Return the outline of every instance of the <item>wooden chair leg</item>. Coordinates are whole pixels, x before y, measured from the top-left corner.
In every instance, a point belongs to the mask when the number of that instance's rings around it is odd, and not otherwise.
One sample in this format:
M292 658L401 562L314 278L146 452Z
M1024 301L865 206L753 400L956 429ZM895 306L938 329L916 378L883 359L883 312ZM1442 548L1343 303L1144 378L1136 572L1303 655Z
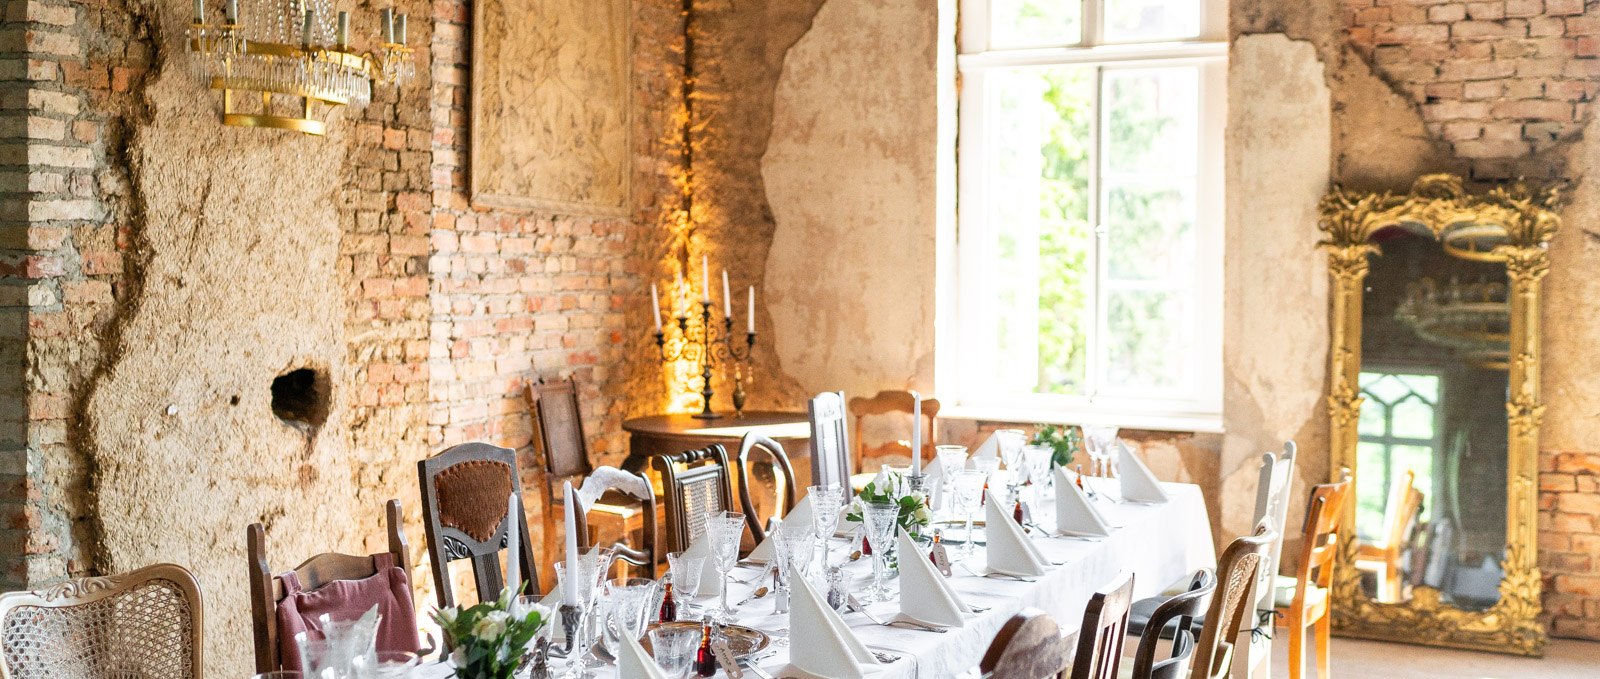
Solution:
M1331 659L1331 616L1325 613L1315 624L1315 634L1317 673L1318 679L1332 679L1330 657Z
M1302 679L1304 664L1304 647L1305 629L1302 622L1300 613L1294 612L1289 616L1288 625L1289 642L1288 649L1289 679Z

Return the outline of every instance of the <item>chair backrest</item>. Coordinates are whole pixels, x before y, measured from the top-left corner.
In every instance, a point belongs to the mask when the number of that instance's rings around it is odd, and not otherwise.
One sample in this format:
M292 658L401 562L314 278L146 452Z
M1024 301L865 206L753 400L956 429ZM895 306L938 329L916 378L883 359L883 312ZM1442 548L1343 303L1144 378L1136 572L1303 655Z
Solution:
M862 434L863 417L901 413L913 414L916 398L911 391L899 390L895 391L881 391L869 398L858 397L849 399L849 413L855 420L852 438L855 442L854 461L856 474L862 472L869 456L886 453L919 454L926 460L936 444L935 437L936 428L934 424L940 407L939 400L931 398L921 399L921 409L922 421L912 425L923 429L922 443L923 450L914 453L897 441L892 441L869 450L865 446Z
M652 457L651 464L661 474L667 530L667 552L685 550L705 532L707 515L717 512L733 510L726 452L721 444L713 444L705 448L673 453L658 454Z
M514 451L478 441L454 446L433 457L418 462L419 483L429 558L439 607L455 606L456 599L449 571L449 563L470 558L479 600L496 597L505 585L498 554L508 545L509 530L518 530L523 583L538 583L537 569L523 505L520 481ZM508 497L513 493L519 498L517 517L507 517Z
M844 392L824 392L809 400L808 409L811 428L812 485L822 486L837 485L847 490L844 494L848 496L849 478L852 468Z
M115 679L125 677L148 679L198 679L203 676L202 598L197 581L185 568L172 564L157 564L119 575L79 579L37 591L0 593L0 679Z
M1092 596L1088 604L1079 633L1077 648L1072 660L1071 679L1116 679L1124 646L1132 600L1134 575L1124 572Z
M539 445L545 461L547 484L553 497L561 479L589 474L592 470L583 429L579 399L575 382L571 379L548 382L542 379L527 386L527 393L534 416L534 424L537 431L534 439Z
M980 671L987 679L1039 679L1058 676L1066 665L1066 654L1058 624L1047 613L1034 608L1027 608L1009 618L994 637L980 663Z
M642 543L633 546L624 540L615 541L610 547L615 551L617 559L642 567L652 580L657 574L657 564L656 549L658 541L656 514L657 503L648 478L643 475L616 469L614 474L624 474L635 479L644 492L632 492L620 485L609 486L623 492L639 501L642 508ZM589 507L584 507L581 499L574 515L580 549L586 554L591 547L588 517ZM598 478L603 475L610 479L610 474L598 474L590 479Z
M1341 482L1315 485L1308 501L1300 558L1296 575L1297 585L1294 607L1302 606L1310 584L1325 588L1330 586L1343 529L1344 507L1353 485L1346 471Z
M1220 679L1229 675L1235 642L1241 630L1252 626L1255 611L1250 598L1259 571L1276 533L1264 523L1258 526L1254 535L1237 538L1226 548L1218 562L1218 581L1193 658L1193 668L1190 676L1194 679Z
M1294 476L1297 448L1293 441L1287 441L1282 455L1263 453L1258 485L1254 521L1256 525L1266 520L1277 536L1269 548L1266 560L1259 571L1257 589L1257 610L1272 610L1274 594L1272 579L1277 575L1286 528L1287 515Z
M750 432L743 437L737 459L740 502L747 524L756 543L765 540L765 523L759 519L751 491L751 451L757 448L763 449L771 459L775 485L778 485L775 502L785 517L797 502L794 471L782 446L772 439L755 432Z
M1408 527L1420 509L1422 496L1415 488L1415 472L1407 470L1391 485L1385 507L1383 533L1379 538L1382 542L1382 546L1391 551L1398 551L1403 545Z
M1216 587L1216 575L1208 570L1201 570L1195 574L1187 591L1163 602L1152 614L1140 638L1131 675L1133 679L1179 679L1187 669L1196 643L1191 630L1193 620L1203 614ZM1155 656L1161 641L1162 631L1170 624L1176 624L1169 657L1157 663Z
M265 526L259 522L247 527L248 578L250 587L256 671L262 673L283 669L283 660L280 654L280 633L278 621L278 606L286 594L282 576L274 575L266 551ZM358 556L329 552L311 557L293 569L305 592L315 590L330 582L368 578L379 573L381 566L371 555ZM409 574L408 546L402 530L401 504L398 500L390 499L385 507L387 550L393 563ZM412 604L411 592L407 591L405 604Z

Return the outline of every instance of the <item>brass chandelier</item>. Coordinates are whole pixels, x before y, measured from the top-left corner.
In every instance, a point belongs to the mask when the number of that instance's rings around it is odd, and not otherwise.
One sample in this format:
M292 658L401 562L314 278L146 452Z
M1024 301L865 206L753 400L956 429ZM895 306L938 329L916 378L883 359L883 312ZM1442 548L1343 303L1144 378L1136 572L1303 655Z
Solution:
M1455 278L1443 284L1428 277L1408 286L1407 295L1396 310L1396 318L1412 329L1415 334L1425 341L1454 350L1463 361L1487 369L1506 370L1509 355L1510 309L1507 284L1491 281L1462 282Z
M194 0L194 15L188 38L194 76L203 84L222 93L222 120L225 125L282 129L317 135L326 134L326 122L319 116L339 104L360 107L370 103L374 85L400 85L416 75L407 44L407 16L386 8L380 11L383 39L376 51L357 51L349 45L350 13L333 10L331 0L225 0L222 24L209 24L205 0ZM259 94L260 108L253 112L239 109L240 94L250 99ZM275 101L274 97L293 98L293 102Z

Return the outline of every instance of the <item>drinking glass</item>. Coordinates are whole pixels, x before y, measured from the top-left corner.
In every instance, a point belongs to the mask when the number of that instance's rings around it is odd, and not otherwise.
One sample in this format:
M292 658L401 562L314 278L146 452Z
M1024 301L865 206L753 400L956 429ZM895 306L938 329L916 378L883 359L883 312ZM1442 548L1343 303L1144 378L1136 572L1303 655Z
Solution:
M1016 429L1002 429L996 431L997 441L1000 457L1003 462L1008 473L1008 488L1014 489L1024 481L1025 471L1022 467L1022 452L1027 440L1026 432Z
M649 631L653 657L669 678L676 679L687 675L695 651L700 643L702 630L697 626L663 626Z
M1089 453L1094 467L1091 471L1091 476L1110 476L1109 463L1117 437L1119 429L1115 426L1101 425L1086 425L1082 427L1085 439L1085 446Z
M974 550L973 520L976 513L982 506L982 494L989 474L980 470L964 470L956 475L955 483L956 503L958 512L965 515L966 520L965 543L962 549L962 557L970 557Z
M807 490L811 501L813 523L816 537L822 541L823 548L822 555L824 567L828 564L830 542L837 528L839 511L844 495L842 486L835 485L811 486Z
M964 468L968 455L968 451L964 446L954 445L939 445L935 447L937 462L940 466L941 474L941 494L946 499L944 504L949 505L954 503L949 498L952 493L953 484L955 475Z
M744 526L744 515L736 512L717 512L707 518L706 529L716 567L722 579L720 607L716 615L717 621L725 622L732 619L733 610L728 601L728 591L731 585L730 574L737 563L739 546Z
M704 564L707 557L701 556L692 556L684 551L667 553L669 571L675 594L681 595L685 599L698 596Z
M555 567L558 579L565 593L570 586L578 611L578 620L572 638L568 639L568 656L570 660L567 672L568 677L587 677L587 667L598 666L603 662L593 656L590 629L595 619L594 610L602 584L607 576L614 551L609 549L598 549L588 554L581 555L576 559L578 573L571 577L567 570L567 564L564 560L556 562Z
M886 560L888 551L894 543L895 531L898 525L899 504L890 502L865 502L862 507L863 525L866 530L867 539L873 551L873 585L863 594L866 601L884 601L889 599L887 587L885 583Z
M805 568L810 561L814 537L809 526L795 526L783 525L773 535L775 554L775 560L778 572L777 592L774 598L776 611L781 613L787 603L793 577L804 577Z
M320 616L322 639L312 638L305 632L296 633L295 641L300 650L306 669L312 676L337 678L364 677L377 665L375 643L381 616L373 610L354 620L333 620L327 613Z
M1054 453L1053 449L1046 445L1038 444L1031 444L1024 447L1023 454L1023 465L1028 471L1028 476L1032 483L1033 499L1035 507L1046 500L1045 490L1052 478L1050 472L1050 465L1053 459Z
M620 578L607 581L604 590L605 603L603 608L601 640L606 650L613 658L620 657L621 647L625 639L638 639L643 636L647 626L647 614L655 597L658 585L654 580L642 578Z

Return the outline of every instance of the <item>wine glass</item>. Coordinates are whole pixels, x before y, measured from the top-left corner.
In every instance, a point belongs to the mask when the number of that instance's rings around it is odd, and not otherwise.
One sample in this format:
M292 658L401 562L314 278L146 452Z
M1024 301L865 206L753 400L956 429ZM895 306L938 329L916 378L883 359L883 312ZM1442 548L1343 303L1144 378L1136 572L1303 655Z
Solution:
M743 514L735 512L717 512L707 518L706 529L711 545L712 557L722 580L720 607L716 615L717 620L725 622L732 618L733 610L728 603L728 591L731 585L730 574L737 563L740 541L742 537L745 519Z
M796 526L784 525L779 528L772 537L775 550L775 560L778 574L777 595L774 599L780 613L787 600L788 594L791 590L792 577L804 577L805 568L810 561L813 538L810 526Z
M654 580L642 578L617 578L605 582L602 621L602 632L601 641L607 651L613 658L620 657L621 647L625 639L639 639L646 631L647 613L659 587Z
M828 564L830 541L837 528L839 511L844 495L842 485L820 485L808 487L808 493L811 500L812 516L816 537L822 541L823 548L822 555L824 567Z
M649 631L652 655L667 676L675 679L685 676L689 671L694 652L700 642L702 630L697 626L662 626Z
M862 507L863 525L867 531L866 535L873 552L873 584L865 593L864 599L868 601L888 601L888 589L885 583L886 557L895 537L900 508L898 503L890 502L863 502Z
M602 664L600 660L592 655L590 631L594 617L594 609L602 583L606 578L615 551L609 549L597 549L587 554L579 555L576 559L578 574L569 574L566 560L556 562L555 566L558 578L564 593L570 590L578 618L568 641L568 656L571 660L567 672L567 677L581 677L588 676L587 668Z
M674 593L681 597L680 604L684 610L680 619L691 618L694 608L689 599L698 596L706 556L691 556L685 551L668 553L669 572Z
M1052 477L1050 473L1050 465L1053 459L1054 453L1053 449L1046 445L1038 444L1031 444L1024 447L1023 454L1023 465L1028 471L1028 476L1031 481L1034 496L1033 500L1036 506L1045 501L1045 491Z
M1022 483L1025 471L1022 467L1022 452L1027 440L1025 432L1017 429L1003 429L995 431L1000 457L1007 471L1008 489L1014 489Z
M963 557L970 557L974 550L973 527L974 516L982 505L982 493L988 477L988 473L980 470L963 470L956 475L955 482L956 503L957 511L966 516L965 542L962 551Z
M939 445L935 447L937 461L940 466L941 474L941 494L945 498L944 505L954 504L950 498L954 482L955 475L964 468L968 455L968 451L964 446L956 445Z
M1107 467L1119 429L1115 426L1103 425L1084 425L1083 430L1086 447L1092 459L1095 468L1091 470L1091 475L1105 476L1109 473Z

